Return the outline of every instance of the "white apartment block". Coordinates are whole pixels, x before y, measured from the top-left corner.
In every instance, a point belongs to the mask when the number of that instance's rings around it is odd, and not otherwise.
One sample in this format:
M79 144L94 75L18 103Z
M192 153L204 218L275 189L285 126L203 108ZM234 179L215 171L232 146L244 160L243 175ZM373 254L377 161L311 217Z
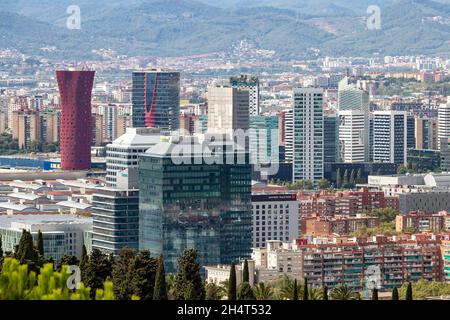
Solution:
M323 103L323 88L300 88L294 89L293 100L293 162L293 181L306 180L317 182L323 178L323 154L324 150L323 139L324 128Z
M440 105L438 109L438 146L440 149L441 139L446 139L450 138L450 97L447 97L447 103L445 104L440 104Z

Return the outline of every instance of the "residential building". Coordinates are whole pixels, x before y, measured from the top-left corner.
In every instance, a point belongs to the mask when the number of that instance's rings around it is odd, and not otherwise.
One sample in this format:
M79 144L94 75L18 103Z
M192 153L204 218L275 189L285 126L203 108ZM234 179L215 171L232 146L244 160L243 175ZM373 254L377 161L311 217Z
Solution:
M450 138L450 97L447 97L447 103L444 104L440 104L438 108L438 140L439 148L441 143L441 139L446 139Z
M319 88L300 88L294 89L293 126L293 181L306 180L317 182L323 178L323 161L324 157L323 134L324 130L323 125L323 89Z
M450 231L448 228L450 223L450 215L447 211L442 211L438 213L429 213L420 211L416 212L414 211L406 214L398 215L396 218L396 231L400 233L404 232L408 232L419 233L426 232L439 233L443 231Z

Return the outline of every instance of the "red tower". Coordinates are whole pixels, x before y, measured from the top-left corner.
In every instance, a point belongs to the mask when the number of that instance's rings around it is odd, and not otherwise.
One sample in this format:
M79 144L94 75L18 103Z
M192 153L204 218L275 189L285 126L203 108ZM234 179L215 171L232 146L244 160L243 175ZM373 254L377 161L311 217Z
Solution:
M91 165L92 124L91 105L91 97L95 71L56 71L57 80L61 99L61 135L60 139L61 161L61 168L64 170L83 170L90 169Z

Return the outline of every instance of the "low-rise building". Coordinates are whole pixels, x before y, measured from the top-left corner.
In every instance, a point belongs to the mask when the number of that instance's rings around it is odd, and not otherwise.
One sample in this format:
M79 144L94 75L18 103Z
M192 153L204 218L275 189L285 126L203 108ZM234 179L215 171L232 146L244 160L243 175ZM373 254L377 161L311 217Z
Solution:
M356 217L339 216L331 217L320 217L320 216L302 219L300 221L301 235L326 236L334 234L343 235L348 235L357 230L363 228L373 228L379 226L379 219L376 217L370 217L361 215L357 215Z
M42 232L44 243L44 254L45 258L53 258L56 262L65 255L72 255L81 258L82 250L84 243L84 232L92 229L92 218L80 217L72 215L50 214L21 214L19 215L4 215L0 216L0 234L2 238L2 248L4 252L14 252L15 246L19 243L23 230L30 231L36 241L38 232Z
M448 212L444 211L437 213L430 213L418 211L414 211L406 214L396 216L396 231L400 233L407 231L417 233L425 232L429 232L438 233L444 231L449 231L450 218L450 214Z

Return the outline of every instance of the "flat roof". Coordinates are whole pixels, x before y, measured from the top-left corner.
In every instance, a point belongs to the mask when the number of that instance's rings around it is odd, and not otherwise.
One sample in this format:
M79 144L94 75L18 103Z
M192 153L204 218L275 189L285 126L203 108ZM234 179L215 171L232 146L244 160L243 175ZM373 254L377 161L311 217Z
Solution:
M11 224L18 223L34 225L43 224L51 225L64 224L87 224L92 223L92 218L85 217L81 217L69 214L29 214L23 215L17 214L19 215L0 215L0 227L5 228L10 228Z
M73 208L83 210L85 210L92 207L92 205L90 204L82 203L74 201L62 201L57 203L57 205L64 207Z
M38 209L32 206L29 206L20 204L16 204L9 202L0 202L0 209L12 210L17 211L23 212L24 211L38 211Z
M16 192L18 193L13 193L6 195L11 198L27 200L34 201L40 198L41 198L41 196L34 194L30 193L26 193Z

